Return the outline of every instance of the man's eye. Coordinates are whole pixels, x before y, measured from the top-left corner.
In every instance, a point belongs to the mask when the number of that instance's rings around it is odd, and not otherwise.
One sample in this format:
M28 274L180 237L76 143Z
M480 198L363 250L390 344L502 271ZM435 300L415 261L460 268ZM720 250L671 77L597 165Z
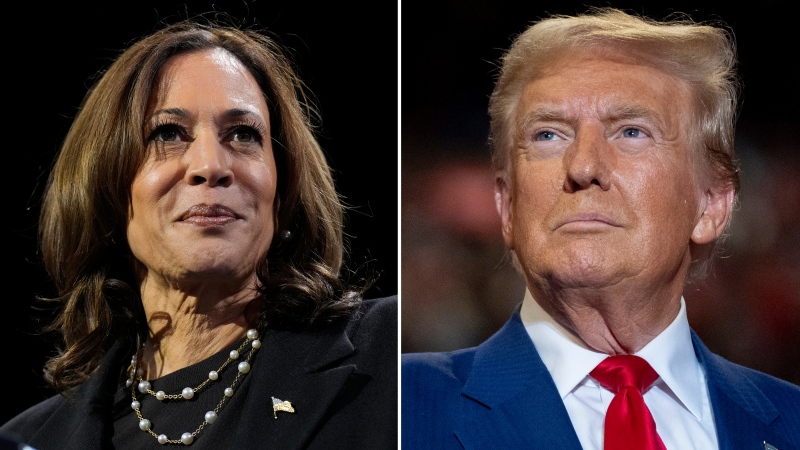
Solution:
M548 131L543 131L538 133L534 136L534 140L537 141L547 141L554 140L556 137L555 133Z
M623 137L629 138L633 138L644 137L644 133L643 131L636 128L628 128L624 130L623 131Z

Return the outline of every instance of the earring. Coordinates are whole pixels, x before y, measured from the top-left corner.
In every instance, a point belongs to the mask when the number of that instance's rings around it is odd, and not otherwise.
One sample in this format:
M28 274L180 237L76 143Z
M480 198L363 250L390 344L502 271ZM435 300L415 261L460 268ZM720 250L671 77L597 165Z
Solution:
M287 241L292 238L292 233L289 229L281 231L280 236L281 240L286 241Z

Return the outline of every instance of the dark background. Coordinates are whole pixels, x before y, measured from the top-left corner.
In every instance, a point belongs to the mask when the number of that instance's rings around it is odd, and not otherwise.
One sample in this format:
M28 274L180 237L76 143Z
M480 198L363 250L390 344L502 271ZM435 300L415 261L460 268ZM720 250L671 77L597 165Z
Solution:
M678 11L697 21L725 22L735 33L743 82L742 108L737 127L736 150L742 167L740 206L734 214L731 235L707 280L684 289L690 324L710 348L731 360L800 384L800 132L800 76L796 17L775 2L631 1L606 2L477 0L432 2L403 0L401 11L401 192L402 351L444 351L480 344L506 321L515 306L522 300L524 284L507 259L493 198L493 182L487 142L489 122L487 108L499 58L514 38L531 23L550 14L574 14L584 12L587 6L613 6L661 20Z
M6 285L2 318L3 359L9 364L2 380L14 390L4 397L0 411L1 424L25 407L45 398L41 369L47 355L53 351L47 340L35 334L41 314L34 309L34 296L54 294L37 257L36 229L42 191L50 165L86 91L96 76L132 41L156 29L160 21L172 21L210 11L225 12L244 25L256 24L278 34L280 41L290 48L301 78L308 84L321 116L320 142L334 170L335 183L350 207L346 229L352 252L352 267L363 266L381 275L368 294L373 297L397 293L398 254L397 57L397 8L391 7L378 11L366 11L354 4L225 0L227 1L185 3L168 1L112 2L29 4L24 17L7 17L17 23L15 31L6 30L6 60L3 71L7 76L5 113L6 139L4 168L10 171L9 197L12 201L5 227L10 250L5 253Z

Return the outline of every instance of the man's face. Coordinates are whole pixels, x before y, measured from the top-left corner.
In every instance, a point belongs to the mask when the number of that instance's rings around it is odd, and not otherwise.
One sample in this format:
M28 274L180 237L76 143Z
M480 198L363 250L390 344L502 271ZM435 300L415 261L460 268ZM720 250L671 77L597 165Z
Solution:
M509 180L498 177L497 198L506 243L516 254L530 286L531 282L570 288L611 286L631 278L682 285L690 260L690 242L706 243L716 238L723 228L702 226L707 197L694 163L695 156L690 146L691 94L685 82L619 54L612 59L587 52L571 52L561 57L524 88L516 116L516 145L510 153Z

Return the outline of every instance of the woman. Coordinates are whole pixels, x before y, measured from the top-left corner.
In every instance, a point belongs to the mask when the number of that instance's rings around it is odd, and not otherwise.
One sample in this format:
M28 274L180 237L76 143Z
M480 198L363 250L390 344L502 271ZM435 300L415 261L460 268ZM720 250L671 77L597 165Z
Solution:
M343 253L342 210L325 158L312 132L302 86L280 48L266 35L234 27L187 21L165 27L134 44L115 61L88 94L66 138L50 176L44 200L40 228L42 253L46 268L58 288L62 308L51 328L63 335L63 351L46 363L45 378L60 394L32 407L1 427L35 448L146 448L169 444L208 448L385 448L396 447L396 298L361 300L367 286L351 287L341 278Z

